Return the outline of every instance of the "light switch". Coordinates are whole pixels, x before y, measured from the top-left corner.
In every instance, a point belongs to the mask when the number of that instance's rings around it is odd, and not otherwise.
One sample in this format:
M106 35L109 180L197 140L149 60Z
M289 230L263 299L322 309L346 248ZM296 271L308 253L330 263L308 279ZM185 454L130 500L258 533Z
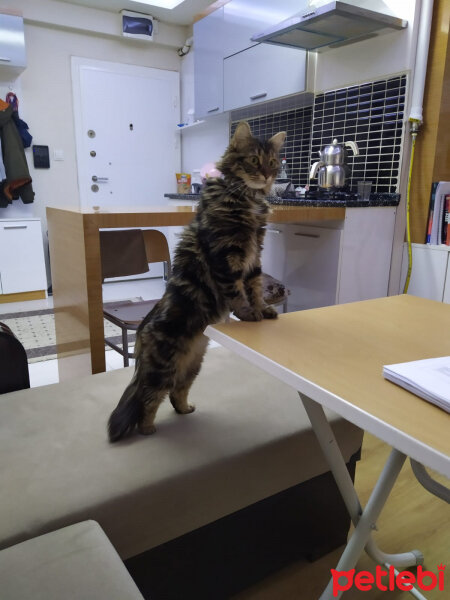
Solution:
M61 149L54 149L53 152L53 160L58 161L63 161L64 159L64 151Z

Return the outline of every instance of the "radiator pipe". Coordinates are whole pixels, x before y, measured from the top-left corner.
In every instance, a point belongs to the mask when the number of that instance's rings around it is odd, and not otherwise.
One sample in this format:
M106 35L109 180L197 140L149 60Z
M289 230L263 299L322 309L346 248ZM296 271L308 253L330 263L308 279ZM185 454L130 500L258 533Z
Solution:
M193 38L192 36L188 38L187 38L183 46L177 50L178 55L181 57L185 56L189 52L191 47L193 43Z

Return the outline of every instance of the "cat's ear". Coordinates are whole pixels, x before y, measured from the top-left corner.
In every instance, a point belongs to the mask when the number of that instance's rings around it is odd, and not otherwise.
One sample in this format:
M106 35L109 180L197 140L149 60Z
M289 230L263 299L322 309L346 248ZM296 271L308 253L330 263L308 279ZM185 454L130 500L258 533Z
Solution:
M279 152L285 140L286 136L286 132L283 131L276 134L269 139L269 141L273 146L274 147L276 152Z
M233 136L232 141L237 147L244 145L248 140L252 138L252 135L250 127L246 121L242 121L238 124Z

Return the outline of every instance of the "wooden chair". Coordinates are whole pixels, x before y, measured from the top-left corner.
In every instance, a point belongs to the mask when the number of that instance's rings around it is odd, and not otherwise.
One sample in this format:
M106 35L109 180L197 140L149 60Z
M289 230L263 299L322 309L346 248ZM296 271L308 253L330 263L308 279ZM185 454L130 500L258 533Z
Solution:
M283 312L287 313L287 302L290 291L282 282L266 273L262 272L262 278L263 298L266 303L267 304L276 306L281 305L283 306Z
M111 264L117 251L123 251L122 241L124 231L100 231L102 273L106 276L124 276L147 272L149 263L162 262L164 267L164 281L170 277L171 267L169 250L166 237L159 230L131 230L140 233L135 233L132 238L136 255L128 263L122 259L119 264ZM103 312L104 318L120 328L122 337L122 348L109 339L105 337L105 343L123 356L124 366L129 366L129 359L134 356L129 351L128 331L136 331L139 325L145 317L153 308L160 298L138 302L124 301L103 303ZM145 259L145 267L142 263L142 252ZM111 271L115 275L110 275Z

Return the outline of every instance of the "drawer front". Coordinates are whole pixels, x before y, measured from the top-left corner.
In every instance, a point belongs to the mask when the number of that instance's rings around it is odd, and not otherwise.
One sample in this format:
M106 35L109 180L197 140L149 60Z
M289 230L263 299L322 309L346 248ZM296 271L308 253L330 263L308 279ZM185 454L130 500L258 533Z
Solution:
M336 303L340 260L340 254L342 230L293 224L269 224L266 230L262 260L263 271L282 281L290 291L288 299L288 311L293 311L332 305Z
M327 229L319 227L312 227L288 225L286 236L286 255L283 281L292 292L288 302L289 310L296 310L314 308L333 305L336 303L339 270L340 248L342 231L337 229Z

